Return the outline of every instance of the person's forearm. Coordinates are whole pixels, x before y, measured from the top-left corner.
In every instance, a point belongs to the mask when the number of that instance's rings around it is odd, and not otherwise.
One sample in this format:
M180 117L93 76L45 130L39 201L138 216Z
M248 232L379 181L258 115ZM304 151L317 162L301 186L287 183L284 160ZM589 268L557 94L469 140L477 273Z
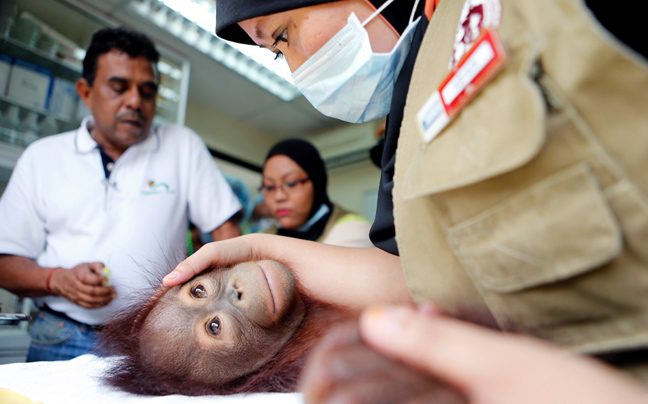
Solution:
M377 248L348 248L284 237L260 235L265 237L268 250L276 252L274 259L285 264L293 271L300 282L313 296L326 302L339 304L353 308L363 308L371 304L384 303L408 304L413 302L407 287L399 257L385 252Z
M24 257L11 255L0 255L0 286L17 295L25 297L31 297L47 295L46 282L48 274L51 268L45 268L40 266L32 260Z
M334 246L298 239L265 234L251 234L228 240L207 244L176 267L163 281L167 286L175 286L187 281L197 274L214 267L229 267L245 261L274 260L282 263L294 272L301 284L314 297L325 302L346 306L352 308L361 308L378 303L413 303L407 287L399 258L376 248L351 248Z
M219 241L224 240L235 237L240 236L241 234L240 230L234 221L231 219L224 223L219 227L211 232L214 241Z

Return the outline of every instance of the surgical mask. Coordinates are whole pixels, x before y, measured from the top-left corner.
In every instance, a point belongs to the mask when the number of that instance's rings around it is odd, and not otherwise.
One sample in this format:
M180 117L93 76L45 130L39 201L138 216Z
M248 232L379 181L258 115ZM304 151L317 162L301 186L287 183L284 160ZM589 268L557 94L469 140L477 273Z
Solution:
M354 12L349 16L347 25L343 28L294 72L292 77L296 86L315 108L327 116L353 123L367 122L388 115L395 82L408 54L415 28L419 20L414 21L413 16L418 4L416 0L408 25L390 53L374 53L371 48L369 36L364 26L374 18L394 0L388 0L366 20L361 24Z

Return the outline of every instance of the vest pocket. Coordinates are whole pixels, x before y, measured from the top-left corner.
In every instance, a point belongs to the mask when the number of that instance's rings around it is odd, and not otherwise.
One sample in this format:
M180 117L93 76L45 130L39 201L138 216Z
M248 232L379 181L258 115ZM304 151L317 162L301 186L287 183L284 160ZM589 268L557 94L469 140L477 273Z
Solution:
M596 270L619 255L622 250L622 236L620 228L595 177L587 164L582 163L563 170L539 182L522 192L468 220L447 229L448 238L456 255L483 295L501 325L515 324L514 328L541 328L545 325L581 321L590 315L583 308L588 306L586 294L578 296L578 304L573 300L579 289L575 284L578 277Z
M449 229L448 236L457 255L476 281L487 289L500 292L514 292L530 287L575 276L605 263L621 252L621 232L594 177L585 164L581 164L553 175L520 194L466 222Z

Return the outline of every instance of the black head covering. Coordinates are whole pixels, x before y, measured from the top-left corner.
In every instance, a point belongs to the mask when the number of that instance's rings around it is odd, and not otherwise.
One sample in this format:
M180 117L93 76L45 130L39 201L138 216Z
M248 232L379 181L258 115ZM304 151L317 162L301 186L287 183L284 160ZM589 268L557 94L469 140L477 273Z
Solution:
M265 160L266 162L272 157L278 155L285 155L301 167L307 174L313 184L314 194L313 203L307 219L309 219L318 211L322 204L328 205L331 211L305 232L300 232L283 229L279 229L278 234L293 237L311 240L316 240L323 232L325 226L332 211L332 205L327 194L327 174L324 162L316 148L309 142L299 139L288 139L278 143L270 149Z
M238 22L261 16L269 15L293 9L327 3L332 0L217 0L216 19L216 32L219 37L226 40L247 44L255 44L248 35L238 26ZM381 13L398 32L402 33L407 26L415 0L395 0ZM377 9L387 0L369 0ZM420 0L417 14L421 13L426 0Z

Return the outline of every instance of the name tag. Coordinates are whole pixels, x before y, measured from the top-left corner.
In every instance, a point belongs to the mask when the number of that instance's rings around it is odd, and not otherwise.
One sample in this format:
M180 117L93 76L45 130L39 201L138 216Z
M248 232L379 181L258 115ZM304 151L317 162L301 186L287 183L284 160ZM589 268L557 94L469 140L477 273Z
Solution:
M505 63L507 58L506 52L496 30L492 28L486 28L469 51L449 74L438 88L426 102L417 114L417 118L425 143L432 141L452 120L461 110L485 85L489 80L493 78Z

